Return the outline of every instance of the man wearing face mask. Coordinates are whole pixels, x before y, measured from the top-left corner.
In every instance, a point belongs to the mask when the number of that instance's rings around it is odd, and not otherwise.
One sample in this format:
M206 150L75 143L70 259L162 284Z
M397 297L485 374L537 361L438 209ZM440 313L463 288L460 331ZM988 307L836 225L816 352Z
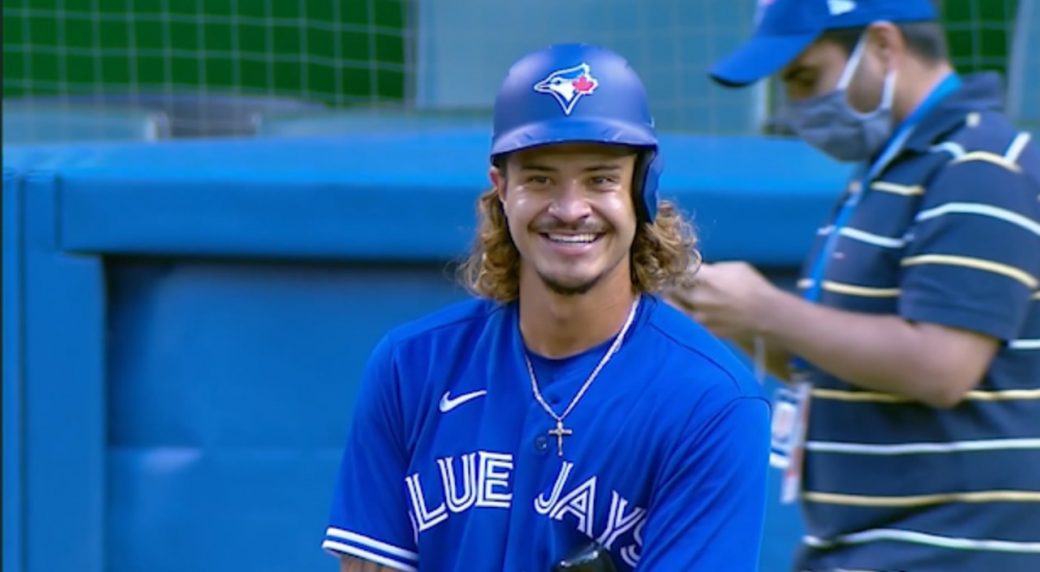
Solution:
M775 287L742 261L704 265L692 290L674 292L671 301L718 334L764 351L771 371L786 382L774 405L773 460L784 472L782 495L801 498L806 528L796 570L1008 571L1040 571L1040 152L1028 133L1018 131L1001 114L1000 80L994 74L960 77L948 62L944 33L928 0L763 0L754 38L712 68L711 77L725 86L743 86L775 74L787 90L789 124L805 141L837 159L859 164L829 219L820 229L795 295Z

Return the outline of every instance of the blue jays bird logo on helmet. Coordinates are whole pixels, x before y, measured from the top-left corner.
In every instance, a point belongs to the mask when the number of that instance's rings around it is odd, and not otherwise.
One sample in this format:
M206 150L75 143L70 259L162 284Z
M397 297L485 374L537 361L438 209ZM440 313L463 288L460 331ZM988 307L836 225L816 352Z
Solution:
M600 83L591 74L590 67L586 62L576 66L555 71L533 86L535 91L552 95L560 105L566 115L570 115L576 104L583 96L592 94Z

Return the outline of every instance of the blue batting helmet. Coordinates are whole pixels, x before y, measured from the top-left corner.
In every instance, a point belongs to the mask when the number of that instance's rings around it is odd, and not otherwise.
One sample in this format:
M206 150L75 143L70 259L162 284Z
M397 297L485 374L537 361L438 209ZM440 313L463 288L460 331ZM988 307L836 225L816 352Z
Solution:
M642 81L624 58L606 48L585 44L559 44L525 55L511 67L498 92L494 108L494 129L491 152L492 161L514 151L555 143L584 142L631 146L641 151L637 166L634 191L641 200L636 201L637 210L647 221L652 221L657 211L657 187L663 165L658 152L658 142Z

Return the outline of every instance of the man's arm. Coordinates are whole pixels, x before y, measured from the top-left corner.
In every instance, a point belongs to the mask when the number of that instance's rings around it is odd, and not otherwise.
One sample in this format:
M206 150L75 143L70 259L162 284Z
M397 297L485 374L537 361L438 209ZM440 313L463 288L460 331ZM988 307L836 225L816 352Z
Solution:
M813 304L786 292L775 290L768 301L773 309L762 323L762 334L769 343L779 345L841 379L865 389L902 395L935 407L951 407L961 401L966 393L979 383L998 348L997 339L971 332L933 324L913 323L895 315L881 316L848 312Z
M693 288L678 294L692 316L718 335L735 339L759 335L853 385L866 389L901 395L936 407L952 407L981 382L1001 342L1014 340L1032 303L1040 276L1040 237L1034 226L1040 219L1037 200L1040 185L1013 162L984 160L984 154L967 153L962 160L953 161L930 182L900 262L898 314L885 316L853 313L815 305L776 288L745 263L727 263L701 266ZM1019 150L1021 157L1036 156L1032 145Z
M384 566L370 561L348 556L343 556L340 562L340 572L399 572L399 569Z
M864 389L900 395L937 407L952 407L981 380L998 347L998 341L994 338L960 329L921 322L915 323L896 315L869 315L834 309L811 303L772 285L747 263L731 262L702 266L694 288L681 294L680 302L695 319L718 335L737 340L746 340L760 334L767 345L801 357L844 381Z

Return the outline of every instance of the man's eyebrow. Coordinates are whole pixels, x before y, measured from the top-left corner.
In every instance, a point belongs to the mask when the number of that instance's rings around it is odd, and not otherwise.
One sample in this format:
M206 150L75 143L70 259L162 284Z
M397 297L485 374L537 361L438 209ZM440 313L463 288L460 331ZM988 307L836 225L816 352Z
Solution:
M621 166L616 164L608 163L603 164L599 164L593 165L586 167L583 171L587 173L592 172L606 172L610 173L615 172L621 172Z
M521 162L518 166L519 170L533 171L554 172L558 170L553 167L545 165L532 162Z
M597 163L583 168L582 171L586 173L597 172L606 172L608 173L619 172L623 169L620 165L612 163ZM554 167L534 162L522 162L517 166L521 170L528 171L551 172L555 172L559 170Z

